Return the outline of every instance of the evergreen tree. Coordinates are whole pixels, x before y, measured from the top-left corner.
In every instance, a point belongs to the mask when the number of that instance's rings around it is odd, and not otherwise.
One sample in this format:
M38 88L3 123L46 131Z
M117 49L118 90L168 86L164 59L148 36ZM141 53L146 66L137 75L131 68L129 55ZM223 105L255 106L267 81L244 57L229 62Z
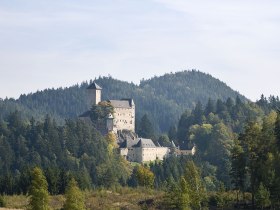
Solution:
M208 114L216 112L215 111L215 105L212 99L209 98L205 108L204 114L207 116Z
M275 124L275 133L276 141L279 149L280 151L280 110L277 111L277 116Z
M32 175L32 180L31 187L29 193L30 199L29 206L31 210L48 210L49 208L49 200L48 185L45 177L41 169L37 167L36 166L33 170Z
M169 129L168 134L169 139L173 141L177 141L177 130L175 126L171 126Z
M260 185L257 190L256 195L256 202L257 206L261 208L262 209L269 207L271 204L270 198L270 194L268 190L264 187L263 183L260 183Z
M153 126L148 117L146 113L141 119L139 127L139 129L138 133L140 137L147 138L153 138L154 136L154 131Z
M193 117L194 115L194 120L196 124L202 124L204 120L203 110L202 103L199 101L196 105L193 111L192 112Z
M194 209L201 209L202 205L206 198L206 191L202 181L200 172L196 165L195 165L193 161L187 161L186 166L185 174L184 177L188 184L190 191L190 204L193 210Z
M85 204L85 200L84 196L82 192L79 188L76 181L72 178L69 183L67 187L65 195L66 199L63 210L84 210L86 209Z

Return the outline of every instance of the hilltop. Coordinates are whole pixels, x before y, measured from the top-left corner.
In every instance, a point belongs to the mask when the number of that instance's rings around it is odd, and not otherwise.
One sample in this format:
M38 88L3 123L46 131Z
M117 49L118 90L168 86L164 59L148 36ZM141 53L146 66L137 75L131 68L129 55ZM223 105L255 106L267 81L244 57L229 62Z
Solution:
M180 115L187 109L192 109L199 100L204 106L210 97L214 100L220 99L225 100L229 97L234 98L238 97L245 102L247 99L236 91L233 90L223 82L209 75L196 70L165 74L158 77L156 76L150 79L142 80L139 85L115 79L111 77L100 77L94 80L103 88L102 100L110 99L129 98L133 98L136 105L136 119L138 119L146 113L150 118L157 131L167 131L169 126L177 122ZM63 123L65 118L75 118L87 109L86 104L86 88L93 80L81 84L72 86L67 88L47 89L33 93L21 95L18 99L7 99L0 101L0 119L4 119L11 111L18 110L24 113L22 117L27 119L32 116L37 119L43 119L47 114L55 118L58 122Z

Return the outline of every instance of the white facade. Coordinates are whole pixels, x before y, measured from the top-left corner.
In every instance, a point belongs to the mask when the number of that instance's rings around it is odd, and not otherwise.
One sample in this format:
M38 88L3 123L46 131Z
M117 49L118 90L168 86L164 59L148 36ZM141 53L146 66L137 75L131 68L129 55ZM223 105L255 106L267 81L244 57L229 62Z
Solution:
M168 156L170 151L168 147L156 147L154 148L142 148L142 153L141 162L153 161L156 160L162 160L166 157Z
M135 132L135 107L134 105L129 108L115 107L114 108L114 115L113 126L114 124L113 130L115 133L119 130L129 130L133 132Z

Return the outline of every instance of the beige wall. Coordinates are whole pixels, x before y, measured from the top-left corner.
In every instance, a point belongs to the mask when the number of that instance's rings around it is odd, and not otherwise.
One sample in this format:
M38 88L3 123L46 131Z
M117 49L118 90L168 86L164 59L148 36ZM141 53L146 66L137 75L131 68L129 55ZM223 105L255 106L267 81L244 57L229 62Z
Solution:
M169 155L170 150L166 147L157 147L153 148L123 148L120 150L120 154L125 157L128 161L141 163L142 162L146 162L158 160L162 160Z
M142 148L142 158L141 162L152 161L159 159L157 160L163 160L163 158L167 156L169 153L169 148L165 147L157 147L153 148Z
M134 106L131 108L114 108L114 129L112 129L116 132L118 130L130 130L134 132L135 132L135 108Z

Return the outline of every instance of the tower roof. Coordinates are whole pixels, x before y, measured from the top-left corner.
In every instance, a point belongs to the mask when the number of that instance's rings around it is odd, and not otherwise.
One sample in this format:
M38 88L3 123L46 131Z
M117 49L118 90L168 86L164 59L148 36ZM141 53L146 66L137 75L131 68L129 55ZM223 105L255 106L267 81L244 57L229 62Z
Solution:
M101 90L102 88L94 82L88 86L87 89L90 89Z

